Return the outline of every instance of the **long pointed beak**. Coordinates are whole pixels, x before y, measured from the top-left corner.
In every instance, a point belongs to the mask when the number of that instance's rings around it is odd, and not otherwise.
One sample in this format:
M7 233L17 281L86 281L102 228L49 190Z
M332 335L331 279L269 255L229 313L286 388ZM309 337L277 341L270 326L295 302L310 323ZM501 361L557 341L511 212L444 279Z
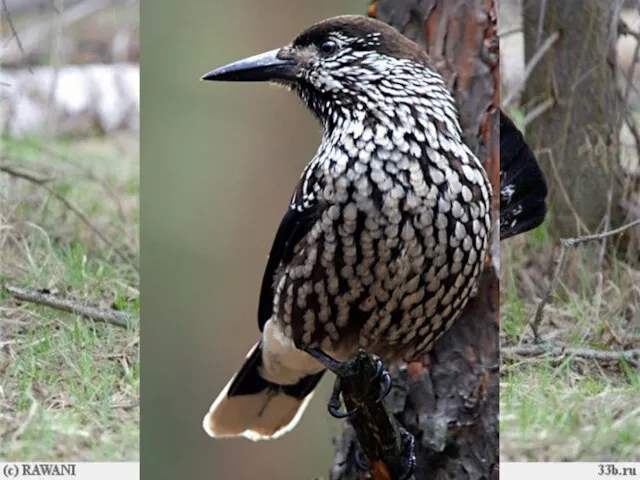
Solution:
M280 49L276 49L271 51L244 59L213 70L202 76L201 80L224 81L267 81L279 79L288 80L295 80L295 74L294 70L296 65L295 61L277 58L277 55Z

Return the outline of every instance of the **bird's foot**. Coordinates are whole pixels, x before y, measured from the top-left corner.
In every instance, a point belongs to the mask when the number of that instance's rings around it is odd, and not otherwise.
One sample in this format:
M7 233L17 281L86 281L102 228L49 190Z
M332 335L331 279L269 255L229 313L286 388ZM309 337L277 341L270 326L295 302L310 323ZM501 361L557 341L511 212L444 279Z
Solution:
M398 480L408 480L413 474L416 465L415 440L414 436L401 426L399 426L401 436L403 444L403 470Z
M328 411L335 418L343 418L352 416L356 413L357 409L344 412L339 411L342 404L340 397L342 390L341 384L343 379L357 375L361 375L365 367L364 360L369 358L369 354L361 348L357 356L344 362L339 362L332 357L321 350L316 348L311 348L299 342L296 346L310 355L321 363L336 375L332 393L328 403ZM372 399L376 404L383 400L389 393L391 389L391 378L388 371L384 367L383 363L379 358L375 357L374 373L372 379L372 383L371 390L376 397ZM379 387L373 386L374 382L380 382Z
M389 393L391 389L391 378L389 372L385 369L382 361L378 358L375 359L376 365L376 374L373 380L379 380L381 383L379 396L376 399L376 403L378 403L384 399Z

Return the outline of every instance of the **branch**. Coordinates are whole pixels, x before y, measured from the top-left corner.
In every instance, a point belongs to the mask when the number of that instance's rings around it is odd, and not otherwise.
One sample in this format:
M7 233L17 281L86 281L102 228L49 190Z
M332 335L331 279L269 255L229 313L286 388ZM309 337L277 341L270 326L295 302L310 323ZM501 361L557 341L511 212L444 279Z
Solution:
M41 187L67 207L71 211L110 248L127 263L133 267L137 271L139 270L137 265L133 262L129 255L126 254L119 249L108 239L106 235L95 226L83 212L76 207L64 196L59 193L54 189L47 185L48 180L37 178L30 174L15 169L7 165L0 164L0 172L4 172L13 177L25 180L31 183Z
M617 351L608 351L585 348L573 348L555 345L519 345L521 346L505 347L501 348L501 352L502 356L511 358L520 356L525 357L534 357L548 355L560 357L568 356L601 361L617 361L624 360L636 366L640 366L640 349Z
M19 51L24 58L25 52L23 45L19 36L17 32L7 5L6 0L2 0L2 10L9 26L11 31L11 38L15 39ZM10 39L5 39L2 43L6 45Z
M548 98L537 105L526 113L523 123L525 127L531 123L540 116L553 108L556 104L556 100L553 98Z
M17 300L24 301L46 306L63 311L79 315L97 322L108 323L122 327L129 328L136 323L134 318L123 312L116 311L111 309L103 309L96 307L81 304L71 300L59 298L49 293L44 293L33 290L29 290L9 285L5 285L1 287Z
M572 247L589 241L596 240L601 240L622 233L631 228L635 226L640 225L640 218L634 221L613 230L596 234L583 236L579 237L569 238L565 238L561 239L562 246L567 247Z
M629 25L622 19L620 19L618 25L618 35L621 36L630 36L634 38L640 42L640 32L637 32L629 27Z
M12 31L11 36L15 38L19 50L17 53L11 46L9 42L10 38L2 39L2 45L10 45L3 50L0 56L3 64L14 63L19 60L18 53L24 58L28 54L40 43L44 40L57 25L61 27L66 27L112 5L112 0L84 0L62 12L52 19L45 22L41 22L22 33L24 40L20 40L14 27L11 26ZM3 9L9 19L11 18L6 4L6 0L3 0Z
M524 74L518 83L507 94L502 102L502 106L508 106L520 92L524 86L527 80L537 65L548 51L555 43L561 35L556 31L548 37L531 58L526 66Z
M562 270L566 249L589 241L600 240L623 233L627 230L635 226L640 225L640 217L639 219L613 230L595 234L578 237L560 239L560 249L554 260L554 269L548 287L545 292L536 309L534 319L530 325L534 335L534 342L539 343L539 328L544 316L544 308L550 300L559 276Z

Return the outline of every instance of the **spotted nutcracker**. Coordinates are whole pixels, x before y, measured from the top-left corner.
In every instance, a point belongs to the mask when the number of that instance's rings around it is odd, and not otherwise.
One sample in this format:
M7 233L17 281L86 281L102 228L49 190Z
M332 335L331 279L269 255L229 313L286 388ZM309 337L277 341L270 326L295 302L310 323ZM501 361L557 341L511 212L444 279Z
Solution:
M204 428L212 437L244 436L253 440L275 438L295 427L326 368L319 352L342 362L354 356L360 346L388 363L408 362L423 356L452 324L469 301L482 268L489 244L491 185L480 162L463 141L455 101L422 48L382 22L359 16L341 16L322 21L308 28L287 46L215 69L201 78L218 81L272 81L295 92L320 121L323 131L320 148L304 170L276 234L265 271L260 294L258 320L262 335L243 365L214 402L204 420ZM506 183L500 194L509 214L501 213L501 236L505 238L537 225L544 216L546 187L533 156L513 124L501 115L501 148L507 147L510 155L501 177ZM523 198L519 189L523 181L528 186Z

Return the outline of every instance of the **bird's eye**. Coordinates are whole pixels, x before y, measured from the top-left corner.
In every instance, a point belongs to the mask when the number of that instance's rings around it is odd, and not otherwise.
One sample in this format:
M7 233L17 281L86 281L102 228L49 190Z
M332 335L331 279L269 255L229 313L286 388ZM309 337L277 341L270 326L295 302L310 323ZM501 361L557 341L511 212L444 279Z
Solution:
M333 40L326 40L322 42L320 46L320 50L323 54L328 55L333 53L337 50L338 46L338 44Z

